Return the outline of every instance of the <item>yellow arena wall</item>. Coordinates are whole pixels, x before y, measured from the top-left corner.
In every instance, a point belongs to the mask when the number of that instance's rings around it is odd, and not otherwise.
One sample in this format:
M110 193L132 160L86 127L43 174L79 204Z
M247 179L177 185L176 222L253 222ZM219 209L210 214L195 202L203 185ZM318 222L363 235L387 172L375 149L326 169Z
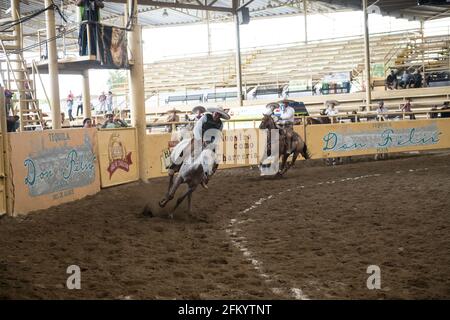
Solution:
M120 129L105 129L99 130L97 134L98 140L98 150L100 169L101 187L107 187L122 184L138 180L139 176L138 154L136 130L135 128L122 128Z
M12 214L22 214L76 200L99 192L101 188L132 182L139 179L138 153L137 132L135 128L98 130L94 129L67 129L14 133L7 134L10 144L10 162L13 205ZM316 125L298 126L294 128L306 141L310 154L313 159L386 153L444 149L450 148L450 119L427 119L423 120L413 120ZM266 139L261 129L237 129L223 131L222 141L216 149L221 169L258 165L264 150ZM144 177L148 179L167 176L166 164L171 150L181 140L178 132L173 134L149 134L145 135L146 160ZM0 201L0 209L4 208L4 196ZM0 173L4 171L4 164L1 164Z
M367 155L382 153L386 153L415 151L450 148L450 119L430 119L425 120L383 121L378 121L358 123L315 125L307 126L306 130L307 136L307 145L313 159L348 156Z
M14 189L14 197L13 214L15 215L46 208L85 197L97 193L100 189L100 180L97 151L97 129L62 129L60 130L24 132L8 134L11 147L10 157L11 161L11 172Z

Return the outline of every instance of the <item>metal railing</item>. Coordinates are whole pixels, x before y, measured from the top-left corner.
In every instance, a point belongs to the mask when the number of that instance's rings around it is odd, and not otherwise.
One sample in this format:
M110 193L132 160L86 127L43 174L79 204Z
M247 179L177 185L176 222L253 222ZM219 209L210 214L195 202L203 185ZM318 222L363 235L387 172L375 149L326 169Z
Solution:
M423 115L416 119L424 119L439 118L437 115L450 113L450 109L446 110L442 110L438 109L434 110L430 109L410 112L400 111L395 111L383 113L378 113L375 111L354 113L356 114L340 113L332 116L324 115L315 115L296 117L294 125L313 125L334 124L350 122L384 121L397 120L408 120L407 117ZM195 121L180 121L176 122L155 122L146 124L148 129L157 127L166 129L165 133L177 132L179 129L195 125ZM261 118L251 118L247 119L232 119L223 121L225 130L236 130L236 123L244 123L251 124L251 126L244 128L239 128L237 129L257 128L261 122ZM328 123L314 123L309 119L316 120L322 118L327 118L331 121ZM162 133L160 132L152 132L150 129L150 133ZM431 115L436 115L435 117Z

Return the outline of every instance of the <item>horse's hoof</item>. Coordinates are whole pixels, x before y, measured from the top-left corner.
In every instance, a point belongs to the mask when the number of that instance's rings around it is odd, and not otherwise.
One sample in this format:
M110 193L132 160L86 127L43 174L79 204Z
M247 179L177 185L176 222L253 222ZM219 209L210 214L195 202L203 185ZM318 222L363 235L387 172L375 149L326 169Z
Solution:
M158 203L161 208L162 208L167 204L167 200L163 199L165 200L162 200Z
M201 186L205 189L209 189L206 183L203 181L202 183L201 181Z

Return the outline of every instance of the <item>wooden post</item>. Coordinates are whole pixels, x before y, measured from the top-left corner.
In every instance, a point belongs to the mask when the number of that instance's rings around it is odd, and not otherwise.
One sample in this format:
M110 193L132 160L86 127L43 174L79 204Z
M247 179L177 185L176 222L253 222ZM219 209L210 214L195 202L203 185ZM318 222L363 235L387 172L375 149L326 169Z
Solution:
M131 117L131 125L137 128L139 173L140 179L145 180L147 176L147 167L146 165L148 157L146 157L146 126L145 103L144 80L143 54L142 41L142 28L137 24L138 20L138 11L137 0L127 0L128 8L133 11L131 14L131 26L132 30L128 33L128 43L130 47L130 57L133 63L130 67L129 78L130 89Z
M242 80L242 71L241 62L240 41L240 34L239 21L237 13L237 11L236 10L233 14L235 25L236 49L236 81L238 98L239 106L243 106ZM235 10L238 7L236 6Z
M426 83L425 66L425 54L424 56L425 51L425 47L424 30L424 20L421 20L420 23L421 42L421 49L422 67L422 77L423 75L422 86L425 87L426 87Z
M5 206L6 214L11 215L13 214L13 199L11 195L13 195L12 188L12 184L10 170L10 160L9 153L10 149L9 138L7 132L7 116L5 107L4 90L0 85L0 122L2 141L3 152L2 157L4 172L3 180L4 180Z
M18 98L19 112L21 117L20 122L20 131L23 131L24 127L24 120L22 116L22 110L26 109L27 105L25 101L26 97L24 90L25 87L24 82L24 72L11 70L15 74L14 78L17 80L16 85L18 91L16 97ZM19 50L23 48L22 35L22 31L21 24L16 24L14 27L15 45ZM11 15L13 20L18 20L20 17L20 0L11 0ZM20 54L14 54L13 56L15 61L11 63L12 68L16 70L21 70L23 65L19 62L20 58Z
M56 42L55 17L53 7L45 12L46 22L46 29L48 44L48 63L50 83L50 95L52 122L52 129L61 129L61 117L60 100L59 89L58 66L58 62ZM50 0L45 0L45 7L50 6L53 2Z
M87 69L83 71L82 78L82 91L83 111L83 117L86 118L91 118L91 106L89 80L89 70Z

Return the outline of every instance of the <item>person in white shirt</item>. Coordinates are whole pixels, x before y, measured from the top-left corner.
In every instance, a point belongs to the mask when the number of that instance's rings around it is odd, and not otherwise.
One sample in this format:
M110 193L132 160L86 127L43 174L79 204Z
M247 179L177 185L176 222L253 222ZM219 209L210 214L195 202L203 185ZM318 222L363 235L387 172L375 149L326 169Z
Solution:
M286 136L287 150L291 150L293 135L293 127L295 119L295 110L285 101L279 102L280 114L275 120L277 127L280 129L281 133L285 134ZM272 103L267 105L267 110L263 113L266 115L273 115L274 109L278 108L278 104Z
M335 106L335 104L334 103L330 103L325 111L325 114L329 116L333 116L337 115L339 111L338 110Z
M325 111L325 115L327 115L329 116L332 123L338 122L337 121L335 116L338 115L339 112L337 108L335 107L337 103L334 101L327 101L327 108Z
M390 112L389 111L384 105L384 101L382 99L380 102L379 100L377 111L376 109L377 115L377 117L379 121L386 121L388 120L388 116L386 113Z

